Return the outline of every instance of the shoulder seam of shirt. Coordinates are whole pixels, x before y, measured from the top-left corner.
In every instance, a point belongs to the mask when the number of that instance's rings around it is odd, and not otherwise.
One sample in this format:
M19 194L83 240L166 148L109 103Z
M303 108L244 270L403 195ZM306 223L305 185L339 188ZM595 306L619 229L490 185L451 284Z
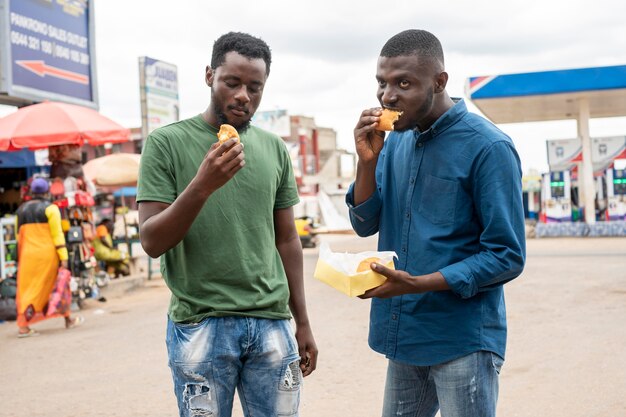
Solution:
M494 138L489 136L482 132L478 130L471 124L466 120L465 120L468 115L472 115L474 113L467 112L465 116L461 118L460 122L462 122L470 129L478 135L490 141L491 145L498 142L505 142L507 143L512 142L512 139L504 132L492 124L500 133L502 137ZM489 123L491 122L483 118L483 119ZM474 114L477 117L482 117L480 116Z
M300 200L299 197L295 197L285 202L283 202L279 204L275 204L274 208L277 209L282 209L292 207L297 204Z
M477 162L477 166L480 166L488 153L496 146L500 144L503 144L509 148L509 151L514 151L514 148L512 148L512 143L506 140L503 139L494 141L487 146L480 152L480 156L478 161Z

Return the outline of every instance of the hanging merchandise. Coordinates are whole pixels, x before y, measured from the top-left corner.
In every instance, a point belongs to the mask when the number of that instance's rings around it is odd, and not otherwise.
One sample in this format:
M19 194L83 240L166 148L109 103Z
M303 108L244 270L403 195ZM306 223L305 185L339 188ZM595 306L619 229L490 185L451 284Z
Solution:
M9 217L0 218L0 282L6 278L15 277L17 274L17 260L16 219L14 215Z
M81 226L70 226L68 231L67 234L67 243L69 244L82 243L84 239L83 238L83 230Z

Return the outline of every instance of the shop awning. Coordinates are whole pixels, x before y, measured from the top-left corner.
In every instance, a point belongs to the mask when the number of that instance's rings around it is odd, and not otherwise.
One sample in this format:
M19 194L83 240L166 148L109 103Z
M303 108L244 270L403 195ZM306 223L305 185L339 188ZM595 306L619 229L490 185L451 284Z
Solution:
M136 196L137 191L137 187L122 187L115 191L113 194L114 197L123 197Z
M0 152L0 168L25 168L45 165L43 160L39 156L37 152L26 149L22 149L18 151L6 152ZM44 159L47 158L47 149L46 152Z

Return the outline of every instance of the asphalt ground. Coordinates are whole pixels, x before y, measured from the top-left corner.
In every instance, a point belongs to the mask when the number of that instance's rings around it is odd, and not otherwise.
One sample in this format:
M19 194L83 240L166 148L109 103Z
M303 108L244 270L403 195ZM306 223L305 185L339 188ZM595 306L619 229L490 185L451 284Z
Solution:
M528 263L523 275L505 286L509 325L507 357L501 374L498 416L547 417L626 416L626 238L552 238L528 240ZM135 276L114 282L102 292L108 301L89 300L81 313L87 319L81 327L65 330L61 318L34 325L41 336L18 340L15 322L0 323L0 416L22 417L29 416L175 416L177 412L164 344L165 320L169 292L161 279L145 280L144 276ZM305 277L309 314L320 353L317 371L303 382L301 417L380 416L386 359L367 348L369 301L348 297L311 277L319 249L305 249ZM336 251L358 252L375 248L375 238L362 239L352 235L329 235L321 237ZM237 402L232 416L243 415Z

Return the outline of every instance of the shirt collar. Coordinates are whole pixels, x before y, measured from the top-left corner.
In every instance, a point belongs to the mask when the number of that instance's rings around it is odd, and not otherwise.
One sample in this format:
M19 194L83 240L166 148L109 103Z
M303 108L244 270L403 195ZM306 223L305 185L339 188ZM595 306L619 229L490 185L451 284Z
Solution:
M444 131L451 126L458 122L467 112L467 108L463 99L461 99L453 106L449 109L432 124L430 128L423 132L420 132L417 127L415 130L415 135L416 139L424 141L431 139Z

